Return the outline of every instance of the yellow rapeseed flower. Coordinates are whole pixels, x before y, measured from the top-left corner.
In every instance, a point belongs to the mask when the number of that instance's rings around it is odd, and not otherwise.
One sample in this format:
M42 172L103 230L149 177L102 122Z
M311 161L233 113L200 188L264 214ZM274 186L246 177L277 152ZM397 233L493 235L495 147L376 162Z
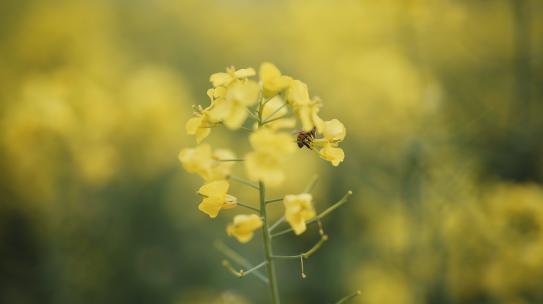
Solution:
M340 148L330 143L325 143L323 147L319 150L319 153L320 157L326 160L331 162L333 166L337 166L344 160L345 154L344 156L344 151Z
M337 166L343 161L345 156L343 150L338 147L339 143L345 138L346 134L346 130L344 126L340 121L336 119L332 119L323 123L323 129L322 133L324 138L314 141L314 144L321 147L319 151L320 157L326 160L331 162L333 166Z
M214 121L222 121L229 129L239 129L245 121L248 115L247 108L257 102L259 91L259 85L254 81L246 80L244 81L238 81L234 82L224 90L217 88L214 91L214 99L213 104L209 112L210 117Z
M228 225L226 230L228 235L236 237L237 240L242 243L246 243L250 241L254 235L254 231L263 226L263 220L256 214L246 215L240 214L242 215L236 215L233 220L233 223Z
M303 105L307 104L311 101L310 98L307 85L299 80L292 80L289 84L287 95L287 100L290 104L294 106L299 105Z
M210 134L213 123L212 122L209 115L209 108L203 109L200 105L197 110L194 114L195 116L189 119L185 125L186 129L188 135L195 135L197 143L199 143L205 139Z
M338 142L344 140L344 139L346 135L346 130L344 126L340 121L336 119L331 119L333 120L326 121L324 122L323 135L326 140L330 142Z
M292 79L288 76L282 75L280 71L276 66L271 63L265 62L260 66L259 75L261 81L263 86L263 94L267 97L271 97L286 89Z
M201 176L204 180L209 181L224 179L228 176L234 163L229 161L219 161L222 160L235 159L236 157L234 153L227 149L218 149L213 152L209 144L202 144L194 148L189 148L181 150L178 157L184 169L190 173L195 173Z
M284 178L284 173L281 168L281 165L288 154L294 152L296 148L292 138L288 133L282 132L276 132L268 128L261 128L250 135L250 143L254 150L245 157L245 164L249 178L256 181L261 181L271 186L275 186L281 183Z
M310 99L308 89L306 84L298 80L292 80L289 85L287 96L287 100L292 107L295 113L301 122L303 131L310 131L315 126L318 132L322 132L323 128L323 120L318 115L323 102L318 98Z
M252 68L248 68L236 70L234 67L227 67L226 72L221 72L212 74L209 79L212 83L214 87L227 86L231 84L234 81L238 79L245 79L252 76L256 74L255 70Z
M208 183L204 185L198 190L198 194L204 197L201 203L199 204L198 209L203 212L209 215L210 218L215 218L218 214L221 209L227 209L235 207L237 204L237 198L231 195L228 195L227 193L229 186L228 182L224 180L219 180Z
M312 204L312 195L308 193L304 193L297 195L286 195L283 200L285 208L285 217L287 221L291 226L296 235L302 234L306 229L306 221L316 216L316 214Z

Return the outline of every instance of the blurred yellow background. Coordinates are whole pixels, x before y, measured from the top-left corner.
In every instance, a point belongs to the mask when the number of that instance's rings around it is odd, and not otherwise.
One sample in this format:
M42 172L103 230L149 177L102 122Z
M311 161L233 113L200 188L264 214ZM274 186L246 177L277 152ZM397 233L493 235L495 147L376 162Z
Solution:
M316 208L322 210L350 188L355 193L350 202L324 221L330 240L306 265L307 279L301 281L296 262L279 262L279 284L284 303L330 303L357 289L363 292L352 303L543 303L543 2L537 0L273 1L224 0L148 1L138 0L38 1L2 0L0 10L0 303L263 303L267 290L259 281L234 278L220 266L221 256L212 246L216 239L235 245L224 233L224 217L212 222L196 209L198 178L182 171L176 155L182 147L195 146L194 139L185 134L184 123L192 113L191 104L207 104L208 76L231 65L257 68L262 61L271 61L287 74L303 80L324 102L323 115L340 119L347 126L346 160L336 169L303 150L295 154L285 185L274 193L299 192L315 172L322 176L316 191ZM213 145L230 148L241 154L247 150L246 138L221 130L209 138ZM296 252L313 244L315 233L298 238L286 236L277 241L277 251ZM240 250L256 263L262 258L258 245L243 245Z

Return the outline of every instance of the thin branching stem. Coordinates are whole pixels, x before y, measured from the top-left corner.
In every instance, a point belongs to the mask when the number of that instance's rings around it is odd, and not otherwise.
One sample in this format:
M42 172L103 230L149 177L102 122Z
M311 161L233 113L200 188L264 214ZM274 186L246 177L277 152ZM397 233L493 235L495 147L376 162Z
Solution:
M271 236L268 230L268 220L266 207L265 190L265 185L261 180L259 183L260 212L260 214L263 220L262 235L263 236L264 248L265 257L267 262L266 267L269 281L269 285L272 302L274 304L280 304L279 292L277 282L277 278L273 257L272 247Z
M225 259L225 260L222 261L223 268L224 267L232 274L237 277L242 277L242 276L241 272L237 271L230 263L229 261Z
M240 270L241 277L246 276L246 275L251 273L266 265L268 262L266 261L264 261L262 262L256 266L252 268L245 271L246 270Z
M283 104L279 107L276 109L264 119L264 121L268 121L270 119L282 109L289 104L285 103Z
M257 121L259 120L258 116L252 111L248 108L247 107L247 112L249 113L251 117Z
M314 175L311 180L308 184L304 190L304 193L311 193L313 190L318 181L319 177L318 175Z
M247 180L236 176L231 175L228 177L231 181L232 180L250 187L257 190L260 188L255 184L250 181Z
M225 256L239 265L248 269L254 267L248 260L232 249L222 242L217 240L215 243L215 248ZM269 281L264 274L257 270L250 273L259 279L267 285ZM229 265L228 261L224 262L223 260L223 265L231 272L236 269L229 269L225 264Z
M271 232L276 228L282 223L285 221L285 216L283 216L279 218L275 223L270 226L268 230L270 231L268 232Z
M273 97L270 97L262 102L262 106L264 106L271 100L276 96L271 96Z
M341 206L346 203L349 196L352 195L352 191L348 191L343 197L343 198L313 218L307 221L306 220L306 225L309 225L316 222L320 220ZM287 229L271 234L272 238L276 237L290 232L294 230L291 228L287 228Z
M237 202L237 206L238 205L240 206L254 211L260 213L260 209L243 203L239 202Z
M283 201L283 198L278 198L274 199L266 200L266 204L272 203L276 202Z
M220 159L217 161L224 162L237 162L246 161L243 159Z
M307 251L297 255L289 255L271 256L275 259L298 259L301 257L305 259L307 259L323 246L323 244L328 240L328 236L325 234L323 235L322 235L319 241L311 248Z
M278 120L286 118L291 115L287 114L285 114L285 115L267 120L263 121L262 124L262 125Z
M360 295L362 291L358 290L353 293L349 295L346 296L335 303L336 304L341 304L345 303L354 298Z

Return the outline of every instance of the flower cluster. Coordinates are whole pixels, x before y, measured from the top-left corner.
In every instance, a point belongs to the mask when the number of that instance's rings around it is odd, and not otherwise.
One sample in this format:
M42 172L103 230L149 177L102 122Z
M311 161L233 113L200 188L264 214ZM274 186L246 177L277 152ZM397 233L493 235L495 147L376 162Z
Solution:
M237 198L227 193L232 166L238 161L244 161L247 176L250 181L244 182L261 182L269 186L278 186L284 181L285 173L282 166L285 161L296 149L296 142L304 141L304 146L317 153L323 159L328 161L334 166L338 166L344 159L344 153L338 144L345 139L346 130L342 123L336 119L325 121L318 115L323 103L318 97L310 97L307 85L301 81L285 75L272 63L263 63L259 70L259 82L250 79L257 74L253 68L237 69L230 67L224 72L212 74L209 79L213 87L206 91L211 103L205 107L201 105L194 106L194 115L186 122L186 130L189 135L194 135L198 145L193 148L183 149L179 154L179 159L186 171L200 175L207 182L197 192L203 199L197 208L214 219L221 210L239 206ZM253 150L245 154L244 159L236 159L236 155L230 150L224 149L213 150L209 144L202 143L210 134L213 128L223 125L232 130L243 128L250 130L249 141ZM316 216L312 203L312 196L308 192L297 195L288 195L284 196L285 218L297 235L306 231L306 221ZM228 235L236 237L242 243L248 242L253 236L253 231L262 226L262 219L254 215L238 215L227 229ZM253 122L246 126L249 117L253 118ZM298 123L298 131L293 131Z
M265 261L255 266L248 264L240 265L251 269L236 271L226 259L222 264L235 275L241 277L251 273L269 285L273 303L280 303L274 264L275 259L295 259L300 261L302 279L306 276L303 270L303 261L316 252L329 239L323 229L321 219L345 203L351 192L319 214L315 211L311 191L316 179L311 182L301 194L289 194L277 199L266 199L266 186L279 186L285 179L284 162L296 151L296 147L314 152L334 166L338 166L344 159L344 152L339 146L346 136L345 126L338 119L324 120L318 115L323 103L318 97L311 97L306 84L289 76L283 75L277 67L270 63L263 63L260 68L258 82L249 78L256 76L255 70L251 68L237 70L231 67L222 72L211 75L209 79L213 87L206 91L211 103L205 107L201 105L193 106L195 115L186 122L186 132L195 137L198 146L181 150L178 157L185 170L199 175L206 181L196 192L202 198L197 208L211 218L217 217L222 210L243 207L257 213L236 215L226 229L227 234L241 243L247 243L253 239L256 230L261 229L264 247ZM298 255L288 256L273 255L272 250L272 238L292 232L296 235L303 234L311 223L318 223L320 239L311 249ZM211 134L213 128L223 126L231 130L243 129L250 132L248 137L251 149L239 159L233 151L225 149L212 149L210 145L202 142ZM230 181L235 181L259 191L259 207L244 203L229 193ZM270 226L266 208L268 203L283 202L284 214ZM238 162L244 162L247 179L232 175L233 165ZM239 255L229 248L222 253L240 262ZM291 226L275 233L273 232L284 223ZM259 268L266 266L267 277L260 273ZM354 297L356 293L345 298Z

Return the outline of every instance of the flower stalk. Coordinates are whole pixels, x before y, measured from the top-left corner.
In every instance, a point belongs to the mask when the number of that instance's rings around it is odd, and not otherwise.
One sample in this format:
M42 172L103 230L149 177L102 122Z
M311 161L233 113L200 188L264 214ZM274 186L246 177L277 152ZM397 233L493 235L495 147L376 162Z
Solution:
M225 256L233 261L237 264L248 269L253 268L253 265L249 261L234 250L229 247L220 241L215 241L215 248ZM263 282L263 283L268 284L269 280L264 274L257 270L255 270L250 273ZM232 273L237 276L237 272L230 264L227 260L223 260L222 264L226 269Z
M260 214L263 219L263 224L262 233L264 245L265 258L267 262L266 266L269 282L269 286L272 302L274 304L278 304L280 303L275 266L273 258L272 243L271 236L269 231L268 222L268 218L266 208L265 190L265 186L263 182L259 182L259 190L260 210Z
M245 179L235 176L230 175L229 178L229 179L245 185L257 190L259 190L259 187L253 183Z
M273 259L295 259L302 258L307 259L311 256L318 250L321 248L324 243L328 240L328 236L325 234L323 234L318 242L311 248L305 252L302 253L297 255L288 255L272 256Z
M353 293L349 295L346 296L335 303L336 304L341 304L346 303L350 300L360 295L361 293L362 292L358 290Z
M263 281L268 287L272 304L280 304L280 298L275 263L276 259L296 259L300 261L301 277L305 278L304 261L317 252L328 239L320 220L347 202L350 191L340 200L319 214L315 211L312 193L319 176L314 176L305 188L304 192L296 194L286 194L280 198L265 199L267 187L281 186L287 176L283 169L288 157L297 150L305 147L312 153L336 166L344 161L344 152L339 145L346 136L346 129L338 119L324 120L318 115L322 104L318 97L311 97L306 84L283 74L272 63L263 63L260 68L258 81L249 79L257 74L253 68L237 69L229 67L226 71L212 74L209 79L213 87L206 91L211 103L207 106L194 106L194 114L185 125L187 134L195 136L197 146L181 150L178 157L185 169L202 177L205 182L196 193L203 199L197 208L211 218L215 218L224 210L245 208L255 213L236 214L226 228L226 234L237 239L238 243L245 244L252 240L256 231L261 228L264 251L264 261L254 265L223 243L217 242L215 247L227 257L222 264L230 273L240 278L251 275ZM272 238L291 232L298 236L307 231L307 224L318 223L320 238L309 250L293 256L273 255ZM240 157L228 149L213 149L204 141L215 127L224 127L231 130L242 130L250 132L248 139L252 149ZM229 190L232 181L259 191L258 205L239 201ZM267 204L281 202L285 213L277 219L272 220L267 212ZM231 176L232 167L239 163L245 167L246 177ZM272 233L283 224L289 224L289 228ZM355 296L350 295L337 302L342 303ZM247 117L253 120L247 125ZM229 262L235 263L239 270Z

